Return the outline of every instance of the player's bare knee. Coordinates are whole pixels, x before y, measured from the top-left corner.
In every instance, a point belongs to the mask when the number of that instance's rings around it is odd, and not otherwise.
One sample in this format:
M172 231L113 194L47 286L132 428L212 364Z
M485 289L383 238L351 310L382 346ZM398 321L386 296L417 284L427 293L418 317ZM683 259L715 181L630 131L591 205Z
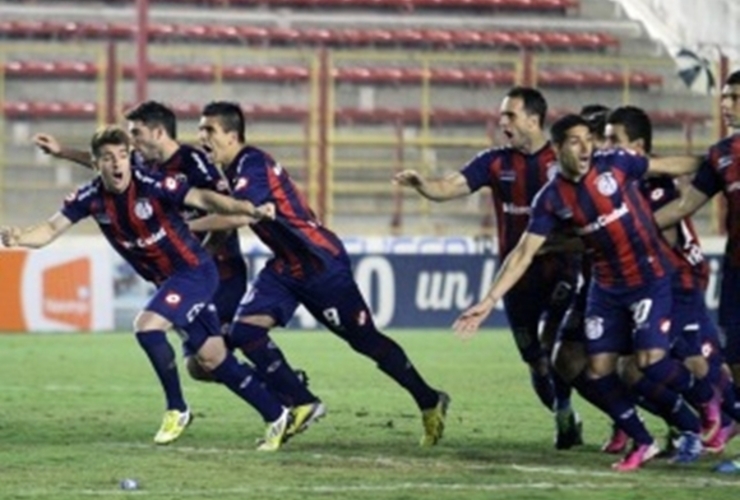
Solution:
M554 369L565 381L573 381L583 370L587 364L587 356L583 344L574 342L563 342L556 343L553 353L551 362Z
M637 383L641 379L643 375L638 366L634 356L625 356L620 358L618 365L618 372L620 376L626 384L631 386Z
M214 382L215 380L211 372L205 369L198 361L195 356L190 356L186 358L185 363L189 376L195 380L203 382Z
M640 370L643 370L653 364L659 361L664 358L667 354L665 350L661 349L647 349L637 351L635 355L636 363Z
M684 361L684 365L691 371L693 375L700 379L706 377L709 371L709 366L707 361L704 357L700 355L687 357Z
M550 363L548 358L543 356L535 360L528 363L531 371L536 374L540 376L547 376L550 372Z
M211 372L223 362L228 353L222 337L210 337L197 349L197 361L204 370Z

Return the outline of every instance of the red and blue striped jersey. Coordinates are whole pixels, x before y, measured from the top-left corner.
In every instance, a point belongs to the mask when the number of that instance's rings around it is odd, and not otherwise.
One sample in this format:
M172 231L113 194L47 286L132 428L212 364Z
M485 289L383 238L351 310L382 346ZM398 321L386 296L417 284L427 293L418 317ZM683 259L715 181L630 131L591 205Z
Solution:
M233 195L238 199L247 200L257 206L269 202L274 203L276 207L276 219L272 221L263 220L250 226L262 242L270 248L275 256L268 264L281 273L285 272L296 278L303 278L328 268L339 260L346 264L350 262L342 243L336 235L320 223L291 179L289 173L266 152L250 146L245 146L225 172L231 183Z
M572 181L559 174L543 188L534 201L532 217L527 231L539 235L547 235L554 229L564 224L571 227L583 239L587 254L593 261L593 279L602 286L612 288L629 288L644 285L673 271L673 267L669 259L670 250L660 234L647 201L641 194L637 182L647 171L648 159L623 150L609 150L595 153L591 160L590 169L579 181Z
M180 212L184 198L190 188L188 184L180 182L173 178L146 173L134 167L130 184L124 192L118 194L107 191L99 177L84 185L67 197L61 211L64 216L74 223L88 216L92 216L111 245L143 278L156 284L161 283L177 271L197 267L211 258L190 230Z
M725 225L727 232L726 259L732 267L740 267L740 132L720 141L709 149L706 157L695 176L692 185L699 191L711 198L720 191L724 192L727 202L727 210Z
M671 247L676 258L673 261L677 269L676 282L679 287L684 290L705 290L707 286L709 277L709 266L704 257L702 249L691 219L687 217L680 221L675 227L676 233L676 243ZM667 204L676 199L680 198L680 192L673 178L665 176L645 177L640 182L640 190L649 202L651 209L654 213Z
M503 260L517 243L527 227L530 218L532 201L537 193L555 173L556 157L549 142L534 154L526 154L519 150L511 147L494 148L481 152L462 169L461 173L466 179L472 193L486 186L491 188L496 217L499 255Z
M148 170L172 177L181 182L185 182L192 187L207 189L226 195L231 195L228 182L219 169L209 161L207 157L202 151L187 145L180 145L179 149L169 158L160 163L151 164ZM239 239L238 231L230 231L211 252L218 268L220 278L224 280L236 275L240 274L246 277L246 264L242 255ZM183 207L182 213L186 221L204 216L205 212L189 207ZM195 234L202 240L205 234ZM144 163L137 159L136 164L140 165Z

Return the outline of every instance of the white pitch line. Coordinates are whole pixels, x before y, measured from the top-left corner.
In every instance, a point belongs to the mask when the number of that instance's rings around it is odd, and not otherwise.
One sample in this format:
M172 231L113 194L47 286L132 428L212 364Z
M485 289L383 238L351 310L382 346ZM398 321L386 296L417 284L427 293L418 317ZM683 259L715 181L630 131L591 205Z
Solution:
M553 467L512 463L508 464L481 461L459 465L454 465L439 459L411 458L401 459L384 456L345 456L334 454L315 453L310 456L314 459L345 463L349 462L393 468L428 468L450 470L483 470L506 469L528 474L539 473L566 476L619 479L620 481L633 476L605 470L580 469L569 467ZM105 443L104 446L112 446L136 449L154 449L158 451L178 453L236 455L257 454L253 449L228 449L213 447L206 448L186 447L176 445L165 448L142 444L132 443ZM670 477L670 482L653 482L656 486L667 487L677 485L689 487L705 487L709 486L726 487L740 487L740 475L736 481L725 479L717 479L709 476L700 478L690 477L683 477L676 475ZM634 487L634 483L630 482L619 482ZM677 474L681 474L681 468L676 468ZM590 483L574 483L570 486Z

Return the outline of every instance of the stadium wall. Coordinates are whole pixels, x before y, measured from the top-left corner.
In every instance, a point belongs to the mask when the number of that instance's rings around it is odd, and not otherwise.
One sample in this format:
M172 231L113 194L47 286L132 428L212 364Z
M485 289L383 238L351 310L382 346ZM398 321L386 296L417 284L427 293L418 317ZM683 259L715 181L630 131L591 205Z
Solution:
M152 287L139 279L128 264L118 257L100 237L69 237L45 249L35 252L0 249L0 302L4 306L0 318L0 332L48 332L129 330L135 315L146 301ZM344 240L352 257L356 279L374 314L378 325L383 328L448 328L459 313L477 301L488 289L497 268L493 242L487 238L459 237L351 237ZM716 313L724 238L706 238L704 244L712 274L706 294L708 307ZM265 264L270 254L255 238L243 238L243 249L253 274ZM314 329L320 325L304 310L300 309L290 327L297 329ZM503 314L494 314L486 325L492 327L504 327L507 323Z

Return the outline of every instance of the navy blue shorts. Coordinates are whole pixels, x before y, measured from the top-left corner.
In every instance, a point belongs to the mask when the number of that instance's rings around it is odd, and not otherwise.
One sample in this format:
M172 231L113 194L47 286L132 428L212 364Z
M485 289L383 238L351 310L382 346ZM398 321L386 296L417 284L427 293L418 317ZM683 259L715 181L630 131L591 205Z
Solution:
M707 309L703 290L686 290L673 288L673 303L671 319L671 355L679 360L694 356L702 355L702 347L705 341L718 342L718 329L710 317Z
M668 351L670 347L671 311L672 307L671 276L666 276L643 286L626 289L613 290L602 286L593 281L590 287L587 301L585 325L586 349L589 355L608 353L630 354L634 351L653 349L661 349Z
M370 311L354 279L350 266L339 263L321 272L300 279L279 273L270 267L264 268L258 275L238 309L237 317L256 315L267 315L273 318L278 325L285 326L290 320L299 304L303 304L313 317L335 333L344 338L367 329L375 329Z
M214 263L210 260L195 268L176 272L159 286L144 308L145 310L157 313L170 321L183 340L186 347L191 352L196 352L208 336L220 334L220 330L216 310L211 301L218 285L218 274Z

